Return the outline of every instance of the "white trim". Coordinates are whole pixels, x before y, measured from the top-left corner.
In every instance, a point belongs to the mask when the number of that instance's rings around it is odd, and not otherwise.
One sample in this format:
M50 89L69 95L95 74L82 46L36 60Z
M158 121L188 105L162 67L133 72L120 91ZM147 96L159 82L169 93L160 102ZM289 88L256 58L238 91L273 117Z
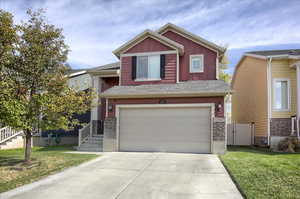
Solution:
M176 54L177 52L176 59L176 83L179 83L180 81L179 77L180 78L179 60L179 53L177 49Z
M138 79L133 80L138 82L149 81L161 81L160 77L159 79L154 79L140 78L136 78Z
M153 55L168 54L174 54L178 51L174 50L169 50L171 51L162 51L150 52L134 53L129 53L121 54L120 57L136 56L149 56Z
M121 84L122 78L121 80L122 76L122 57L120 57L120 63L119 76L119 86L121 86Z
M216 78L218 81L219 77L219 69L220 71L219 66L219 60L217 56L216 59Z
M191 107L207 107L211 109L211 113L210 122L211 123L210 128L210 134L211 138L210 143L210 153L213 153L213 126L215 111L214 113L215 108L215 104L213 103L196 103L192 104L193 103L189 104L135 104L131 105L127 104L121 105L115 105L115 109L116 125L116 151L120 151L120 135L119 137L120 131L120 109L129 108L159 108L168 107L166 108L174 107L178 108Z
M273 98L272 106L272 110L278 112L286 112L291 110L291 92L290 79L288 78L273 78L272 85L273 93L272 100ZM276 99L274 98L276 98L275 93L276 93L275 84L276 82L280 82L278 81L287 81L288 91L287 89L288 95L288 108L286 109L276 109L275 104Z
M203 73L204 71L204 55L202 54L191 54L189 57L189 73ZM199 58L197 57L201 57L201 63L202 61L201 65L202 63L202 69L201 69L198 71L193 71L192 63L192 59L195 58Z
M106 110L105 116L107 119L108 115L108 102L109 102L107 97L106 102L106 106L105 108Z
M132 39L128 41L124 44L120 46L120 47L113 51L113 55L114 54L118 57L124 52L129 49L136 45L145 39L149 37L158 41L163 44L172 48L176 50L178 50L178 49L182 51L183 54L184 46L172 40L148 29L147 29L141 33L137 35Z
M297 91L295 92L297 92L296 96L297 94L297 120L299 123L300 111L300 63L299 61L297 65L296 63L296 79L297 87L296 85ZM299 133L299 132L300 131L296 132Z
M70 75L66 75L66 77L71 77L79 75L84 74L88 71L84 70L82 71L81 71L69 74Z

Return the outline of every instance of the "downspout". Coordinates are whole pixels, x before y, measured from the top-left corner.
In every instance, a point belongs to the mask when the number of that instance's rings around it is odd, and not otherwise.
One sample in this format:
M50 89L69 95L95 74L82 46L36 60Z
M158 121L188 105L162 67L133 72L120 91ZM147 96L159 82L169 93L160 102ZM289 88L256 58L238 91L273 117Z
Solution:
M268 105L267 118L268 116L267 125L268 136L267 141L267 145L270 146L270 124L272 116L272 84L271 67L272 57L268 57L267 60L267 82L268 94L267 92Z

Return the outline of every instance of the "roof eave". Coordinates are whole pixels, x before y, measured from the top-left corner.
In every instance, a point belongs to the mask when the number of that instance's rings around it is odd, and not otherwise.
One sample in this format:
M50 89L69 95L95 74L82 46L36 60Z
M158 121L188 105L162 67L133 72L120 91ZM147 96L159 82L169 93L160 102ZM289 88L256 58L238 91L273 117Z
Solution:
M168 28L172 28L180 32L182 32L187 35L194 39L199 41L201 44L201 42L206 45L218 51L222 54L224 54L226 52L226 48L222 47L211 42L203 38L188 31L171 23L167 23L156 31L156 32L160 34L167 30Z
M120 69L109 69L111 70L106 70L92 71L88 71L88 73L95 76L95 75L102 76L111 77L115 76L119 76L120 74Z
M184 46L169 39L152 31L147 29L147 30L144 31L136 36L135 37L124 44L120 46L120 47L113 51L112 52L116 57L120 58L120 55L129 48L131 47L131 45L139 42L139 39L145 37L145 38L150 37L154 38L159 41L163 43L165 46L166 44L170 47L178 51L181 56L184 52Z
M166 97L202 97L215 96L213 97L221 96L225 96L232 93L232 91L230 90L228 91L220 92L216 92L190 93L152 93L134 94L106 94L104 93L100 94L100 97L102 97L110 99L115 99L134 98L147 98Z

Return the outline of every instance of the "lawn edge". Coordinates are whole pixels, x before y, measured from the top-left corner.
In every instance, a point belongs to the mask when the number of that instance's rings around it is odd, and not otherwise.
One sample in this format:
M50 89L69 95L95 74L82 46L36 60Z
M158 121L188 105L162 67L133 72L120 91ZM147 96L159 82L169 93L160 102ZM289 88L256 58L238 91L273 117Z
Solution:
M96 157L90 160L83 162L80 164L76 165L66 168L63 169L49 175L45 176L38 180L27 184L22 185L13 189L0 193L0 198L3 199L9 199L9 198L14 196L31 190L42 185L44 185L56 180L64 176L65 172L69 172L75 169L83 167L91 164L104 158L106 156L102 155L97 155L100 157Z
M218 155L218 157L224 167L232 180L241 194L244 199L247 199L247 197L245 193L234 177L232 173L229 169L224 162L221 157L221 155Z

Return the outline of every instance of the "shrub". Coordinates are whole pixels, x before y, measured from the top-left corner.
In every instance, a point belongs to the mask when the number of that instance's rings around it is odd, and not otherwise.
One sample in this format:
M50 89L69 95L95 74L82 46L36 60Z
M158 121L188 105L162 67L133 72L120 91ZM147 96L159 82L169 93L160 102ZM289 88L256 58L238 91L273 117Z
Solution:
M282 140L278 143L278 149L279 151L288 152L294 152L298 150L299 150L300 141L299 140L297 137L288 137Z

